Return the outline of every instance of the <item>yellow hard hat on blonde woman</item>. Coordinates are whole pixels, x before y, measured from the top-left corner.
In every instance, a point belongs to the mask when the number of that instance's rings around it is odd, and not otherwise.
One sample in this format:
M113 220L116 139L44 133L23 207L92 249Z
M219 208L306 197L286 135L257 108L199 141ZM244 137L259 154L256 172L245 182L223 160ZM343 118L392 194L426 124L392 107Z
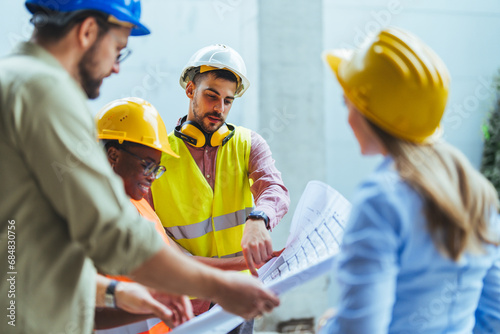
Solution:
M392 135L412 142L421 143L426 142L440 127L440 121L444 112L447 100L450 80L448 70L442 61L431 49L415 36L403 30L396 28L388 28L383 30L371 40L367 41L360 49L355 51L345 50L324 51L324 58L336 74L345 95L365 117L379 127Z
M104 106L95 117L99 139L108 140L117 140L121 143L125 141L133 142L159 150L175 157L179 157L171 148L168 139L168 134L164 123L155 107L148 102L139 98L130 97L113 101Z

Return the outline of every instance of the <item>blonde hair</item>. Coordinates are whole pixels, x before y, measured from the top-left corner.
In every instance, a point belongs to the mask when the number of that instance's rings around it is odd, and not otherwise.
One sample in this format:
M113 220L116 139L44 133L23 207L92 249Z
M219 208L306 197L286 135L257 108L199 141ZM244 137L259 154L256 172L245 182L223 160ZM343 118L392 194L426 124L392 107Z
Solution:
M493 213L498 210L498 199L496 191L490 182L473 167L465 156L457 149L443 141L429 144L417 144L397 138L387 133L368 121L370 125L395 162L395 167L401 178L423 197L423 211L427 221L427 226L436 246L448 256L456 262L467 249L474 252L482 250L484 244L500 245L498 238L489 234L490 221Z

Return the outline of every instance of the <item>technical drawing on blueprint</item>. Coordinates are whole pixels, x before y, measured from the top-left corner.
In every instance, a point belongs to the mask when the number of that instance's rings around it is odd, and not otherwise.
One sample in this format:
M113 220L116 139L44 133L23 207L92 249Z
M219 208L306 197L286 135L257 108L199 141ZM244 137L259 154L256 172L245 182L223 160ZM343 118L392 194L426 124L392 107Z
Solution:
M311 267L321 261L332 257L338 253L343 235L345 225L349 215L351 204L339 193L328 185L318 181L310 181L307 186L295 210L291 225L289 237L284 251L280 256L270 261L259 270L259 278L267 285L277 279L281 279Z

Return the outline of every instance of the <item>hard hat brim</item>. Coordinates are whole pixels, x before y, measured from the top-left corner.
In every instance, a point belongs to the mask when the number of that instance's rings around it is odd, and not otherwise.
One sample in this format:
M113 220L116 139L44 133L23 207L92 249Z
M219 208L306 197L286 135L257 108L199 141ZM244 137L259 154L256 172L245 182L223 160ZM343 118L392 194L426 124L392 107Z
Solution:
M131 31L130 36L141 36L148 35L151 33L149 29L143 24L138 20L128 17L123 17L122 21L128 22L134 25L134 26Z
M98 137L99 140L116 140L120 142L121 142L125 141L142 145L148 147L152 148L159 151L167 154L175 158L180 158L180 156L171 149L168 147L159 147L155 145L149 145L143 142L138 141L131 138L125 137L121 138L116 135L103 134L99 134Z
M338 78L339 74L339 70L341 63L345 61L349 61L352 58L353 54L353 50L343 49L336 49L332 50L328 50L323 52L322 55L323 60L328 64L331 69L337 76Z
M176 158L180 158L180 156L174 152L171 148L168 147L164 148L163 148L159 150L171 156Z
M143 25L141 24L136 24L136 25L132 30L130 35L133 36L143 36L148 35L151 33L149 29Z
M193 79L188 77L186 73L194 68L204 66L210 66L216 68L220 70L228 70L234 74L240 79L238 83L237 91L234 96L236 98L242 96L250 86L249 80L242 73L231 67L223 65L218 66L218 64L212 64L200 63L200 65L187 67L184 69L180 77L179 82L180 86L185 90L189 82Z

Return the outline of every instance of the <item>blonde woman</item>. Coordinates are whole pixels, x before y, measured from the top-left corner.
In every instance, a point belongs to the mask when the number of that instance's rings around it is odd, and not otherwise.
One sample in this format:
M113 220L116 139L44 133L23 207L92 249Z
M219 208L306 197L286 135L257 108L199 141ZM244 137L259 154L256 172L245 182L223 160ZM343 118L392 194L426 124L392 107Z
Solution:
M497 216L497 194L489 182L475 170L459 151L437 137L448 94L449 76L445 65L433 51L412 34L396 28L391 28L383 31L358 52L325 52L325 59L335 73L344 92L345 103L349 112L348 120L358 142L363 155L382 155L386 158L361 186L353 202L353 208L344 239L337 270L342 293L338 313L321 328L322 333L500 333L500 273L499 222Z

